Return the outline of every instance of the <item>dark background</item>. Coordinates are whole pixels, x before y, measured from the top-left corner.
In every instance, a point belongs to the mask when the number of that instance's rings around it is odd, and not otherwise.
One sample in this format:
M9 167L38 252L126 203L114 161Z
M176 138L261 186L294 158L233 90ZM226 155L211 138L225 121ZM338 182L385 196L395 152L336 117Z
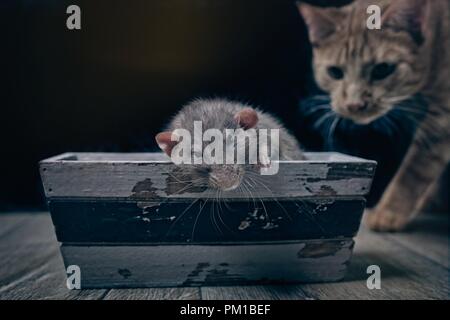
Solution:
M0 143L1 157L0 210L31 208L45 208L37 167L38 160L67 151L155 151L154 136L183 104L198 96L222 96L247 102L273 112L283 119L286 125L300 135L296 117L297 102L315 91L310 69L311 51L305 27L292 0L97 0L75 1L53 0L2 0L0 6L3 62ZM82 30L71 31L66 28L66 7L71 4L80 5L82 12ZM350 1L311 1L306 2L322 5L339 5ZM321 148L311 143L308 147L315 149Z

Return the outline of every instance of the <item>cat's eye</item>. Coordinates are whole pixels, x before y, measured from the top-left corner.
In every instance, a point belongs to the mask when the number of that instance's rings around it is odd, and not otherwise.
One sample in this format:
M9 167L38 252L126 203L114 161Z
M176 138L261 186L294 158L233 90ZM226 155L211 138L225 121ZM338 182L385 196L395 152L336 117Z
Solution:
M371 79L376 81L378 80L382 80L393 74L396 69L396 65L395 64L387 63L380 63L376 65L375 65L371 73Z
M344 71L340 68L335 66L330 66L332 67L328 67L327 71L330 77L334 79L339 80L343 79L344 75Z

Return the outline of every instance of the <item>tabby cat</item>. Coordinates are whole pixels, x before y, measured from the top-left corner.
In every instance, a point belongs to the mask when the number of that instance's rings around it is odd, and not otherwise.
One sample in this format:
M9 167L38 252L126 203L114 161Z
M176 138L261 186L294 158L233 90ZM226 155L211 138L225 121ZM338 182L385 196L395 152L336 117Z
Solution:
M425 116L420 121L412 143L397 173L388 186L379 202L366 216L366 221L372 229L382 231L395 231L404 228L407 224L422 207L432 191L434 185L450 160L450 0L357 0L351 4L340 8L321 8L298 2L298 7L308 27L310 41L313 47L314 73L318 85L331 96L331 108L339 115L360 124L366 124L385 116L394 108L398 108L400 102L419 94L426 98L428 104ZM373 3L381 8L381 29L369 30L366 25L367 9ZM402 107L402 116L408 121L421 111L411 107Z

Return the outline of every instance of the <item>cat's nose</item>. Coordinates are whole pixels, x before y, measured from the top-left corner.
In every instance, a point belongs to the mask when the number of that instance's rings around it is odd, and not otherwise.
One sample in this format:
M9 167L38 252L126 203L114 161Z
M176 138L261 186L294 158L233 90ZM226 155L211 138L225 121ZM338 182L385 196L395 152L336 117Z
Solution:
M362 103L351 103L346 106L347 110L351 112L358 112L366 110L368 106L367 103L366 103L360 102Z

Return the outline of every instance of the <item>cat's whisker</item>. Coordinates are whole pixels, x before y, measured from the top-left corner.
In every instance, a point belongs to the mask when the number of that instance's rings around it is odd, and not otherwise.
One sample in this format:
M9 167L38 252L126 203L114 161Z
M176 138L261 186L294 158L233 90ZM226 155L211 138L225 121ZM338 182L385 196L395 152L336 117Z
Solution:
M312 107L311 106L311 110L308 110L306 113L305 111L305 116L309 116L319 111L325 110L329 110L331 109L328 103L326 104L317 105Z
M387 115L383 117L379 119L380 120L376 122L376 124L381 125L382 129L385 129L381 131L383 131L387 133L389 137L391 137L395 136L395 133L397 130L395 125L390 118Z
M398 105L400 106L396 106L395 109L396 110L402 111L419 117L423 117L425 113L426 112L422 110L418 110L407 107L402 106Z
M328 141L327 141L329 150L334 148L334 135L337 127L341 119L340 117L336 116L333 120L333 121L330 127L329 128L328 137Z
M392 116L404 122L405 118L413 127L409 129L415 132L416 141L420 143L423 147L429 149L433 147L433 138L439 136L442 129L439 123L436 118L437 116L432 113L427 113L426 117L426 121L424 121L424 113L418 113L417 110L408 108L397 108L402 114L393 113Z
M410 115L404 114L390 113L389 116L392 119L397 121L397 122L401 124L402 125L397 125L397 128L401 128L403 132L407 133L407 134L415 132L417 127L419 126L421 121L413 117L408 116Z
M315 128L318 129L323 125L325 121L331 118L336 116L334 112L335 111L329 111L319 118L317 122L314 125Z
M401 103L405 101L409 100L410 96L409 95L405 95L403 96L387 97L383 99L383 102L387 103L392 104L392 105Z

